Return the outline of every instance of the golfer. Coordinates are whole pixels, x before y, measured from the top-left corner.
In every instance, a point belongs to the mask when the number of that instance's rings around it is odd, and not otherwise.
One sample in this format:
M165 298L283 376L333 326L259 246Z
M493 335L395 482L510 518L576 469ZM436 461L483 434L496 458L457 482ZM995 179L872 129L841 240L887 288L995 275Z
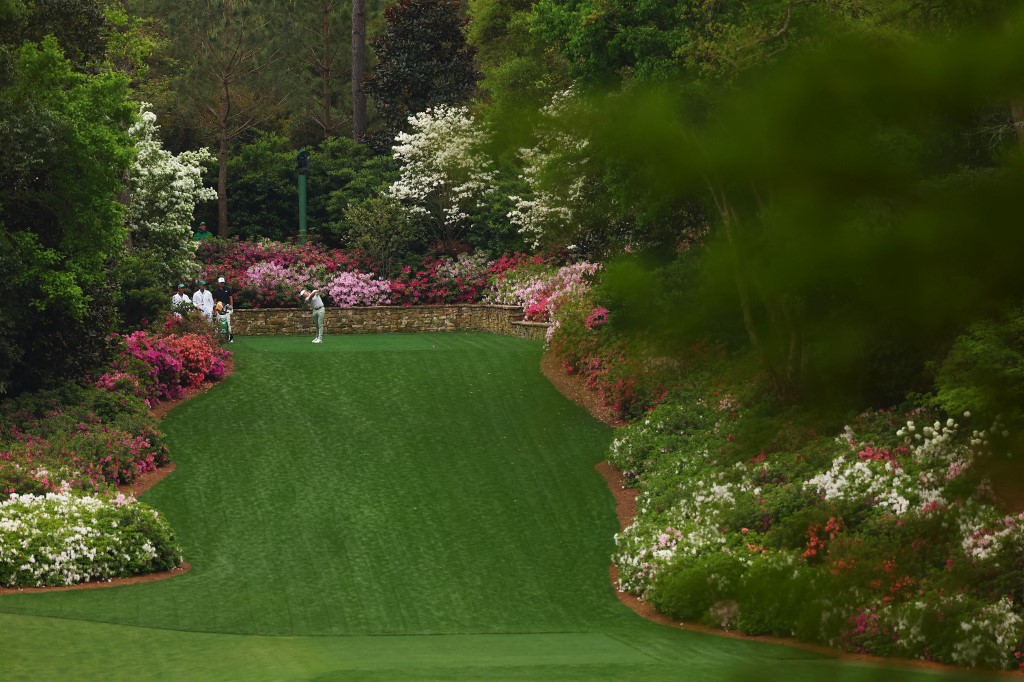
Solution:
M311 343L317 344L322 343L322 338L325 314L319 288L310 290L302 289L299 294L311 307L316 332L316 336Z

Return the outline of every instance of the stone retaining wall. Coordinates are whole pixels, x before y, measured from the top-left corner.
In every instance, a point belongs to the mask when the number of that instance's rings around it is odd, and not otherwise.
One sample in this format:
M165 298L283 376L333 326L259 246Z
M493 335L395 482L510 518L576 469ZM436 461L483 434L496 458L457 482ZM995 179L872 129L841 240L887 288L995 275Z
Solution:
M325 308L325 334L480 331L531 339L543 339L547 329L547 323L522 322L523 312L521 307L473 304L400 307L379 307ZM238 309L231 315L232 332L238 336L295 335L313 335L312 315L308 309Z

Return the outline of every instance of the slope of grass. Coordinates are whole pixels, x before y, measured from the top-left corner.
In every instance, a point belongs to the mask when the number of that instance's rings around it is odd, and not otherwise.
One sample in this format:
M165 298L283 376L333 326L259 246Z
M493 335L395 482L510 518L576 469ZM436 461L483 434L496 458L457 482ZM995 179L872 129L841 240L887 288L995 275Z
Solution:
M611 431L557 394L538 371L540 345L493 335L331 336L321 347L297 338L240 339L234 345L238 371L223 385L181 406L162 423L179 469L144 497L172 522L194 570L171 580L112 589L0 596L1 677L43 679L74 667L77 676L126 677L145 668L143 677L229 679L652 679L748 679L753 670L775 671L780 679L906 679L928 675L841 664L798 650L675 631L642 621L617 601L607 575L616 527L612 497L593 467L603 456ZM48 652L47 641L60 641L59 656Z

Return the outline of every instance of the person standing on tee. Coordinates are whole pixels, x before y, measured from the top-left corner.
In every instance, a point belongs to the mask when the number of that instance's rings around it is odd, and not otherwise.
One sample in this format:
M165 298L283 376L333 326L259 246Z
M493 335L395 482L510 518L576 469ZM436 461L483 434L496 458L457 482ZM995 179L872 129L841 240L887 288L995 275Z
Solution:
M317 344L322 343L322 338L325 312L319 289L314 289L310 290L302 289L300 295L311 307L316 332L316 336L312 342Z
M231 331L230 320L230 311L233 310L233 290L225 284L225 277L219 277L217 286L212 293L214 301L218 302L222 304L222 309L226 309L228 314L224 316L227 323L228 341L233 344L233 335Z
M205 280L199 280L199 289L193 294L192 299L193 304L204 316L208 321L212 322L213 318L213 313L214 303L212 293L205 288Z

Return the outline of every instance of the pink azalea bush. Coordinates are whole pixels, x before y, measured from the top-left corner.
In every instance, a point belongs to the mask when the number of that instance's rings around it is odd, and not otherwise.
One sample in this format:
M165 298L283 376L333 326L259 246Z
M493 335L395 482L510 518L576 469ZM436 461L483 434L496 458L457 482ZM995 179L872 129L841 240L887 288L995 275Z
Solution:
M560 299L589 289L596 274L601 268L600 264L584 262L562 266L556 269L550 267L517 269L494 283L488 299L494 303L523 306L526 321L551 322Z
M70 386L61 390L44 392L6 401L0 405L0 493L39 494L73 490L104 491L117 484L128 483L168 462L168 452L145 403L129 393L93 387Z
M325 304L338 306L472 303L487 300L492 284L506 272L528 261L539 262L544 260L522 254L504 255L492 261L481 252L438 257L429 256L404 266L389 280L378 277L379 266L359 251L347 251L314 245L299 246L266 241L250 242L223 240L206 240L199 247L197 256L203 264L203 276L210 283L223 276L235 291L236 304L244 308L297 307L300 303L294 293L302 288L320 287L329 293Z
M328 283L325 288L327 293L334 305L342 307L365 306L380 306L389 304L390 285L388 281L378 279L371 273L342 272L335 275Z
M140 331L110 338L117 350L110 366L87 386L68 386L63 389L24 396L0 404L0 493L38 494L76 490L102 492L117 484L132 483L137 477L169 462L168 453L149 409L161 401L179 398L187 388L222 379L230 354L220 346L211 326L196 313L180 318L172 316L155 331Z

